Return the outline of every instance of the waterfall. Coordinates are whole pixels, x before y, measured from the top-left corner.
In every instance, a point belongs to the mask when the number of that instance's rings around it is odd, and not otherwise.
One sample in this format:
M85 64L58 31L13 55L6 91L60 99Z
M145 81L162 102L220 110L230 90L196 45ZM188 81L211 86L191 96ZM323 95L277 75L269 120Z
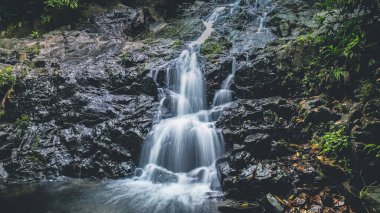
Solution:
M138 212L215 212L215 206L209 204L214 201L207 198L214 198L222 196L218 179L216 173L215 161L224 154L224 146L223 135L215 128L215 123L223 111L233 101L231 86L233 82L238 65L234 53L246 50L252 46L260 46L272 39L270 31L265 28L266 15L270 10L266 0L256 0L255 9L264 8L264 13L262 13L259 22L252 22L252 26L235 41L229 56L232 61L231 72L222 83L220 90L216 91L211 107L207 105L205 80L199 59L200 49L202 45L211 35L214 30L214 25L223 17L236 15L241 0L215 8L203 21L205 29L198 38L190 42L177 58L151 70L150 75L159 86L158 91L159 106L156 114L153 118L153 127L146 137L141 153L140 164L133 179L121 181L109 186L112 191L120 191L119 196L115 196L110 199L109 204L113 204L122 201L126 202L129 208ZM157 83L157 79L160 71L164 72L165 83Z
M214 161L224 153L224 142L221 134L217 131L213 122L208 115L205 96L205 85L203 73L199 64L198 57L200 47L207 39L211 34L213 30L213 25L220 15L225 11L226 7L217 7L207 19L202 22L206 28L202 34L194 41L189 44L187 49L183 51L176 60L175 70L172 72L169 71L166 78L167 88L160 88L163 94L161 98L159 113L163 112L174 116L170 117L160 115L156 117L155 125L145 141L141 158L141 167L144 168L144 178L153 181L163 178L161 181L165 182L168 175L162 175L163 172L170 172L172 177L179 182L180 180L176 173L187 173L188 179L181 179L182 182L192 182L197 181L207 184L211 184L212 179L215 179L215 169L213 165Z

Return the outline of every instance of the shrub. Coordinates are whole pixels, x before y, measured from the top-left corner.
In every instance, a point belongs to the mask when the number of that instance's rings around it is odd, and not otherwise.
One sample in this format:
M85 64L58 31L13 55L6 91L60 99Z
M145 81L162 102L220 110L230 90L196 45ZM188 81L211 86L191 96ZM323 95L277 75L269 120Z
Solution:
M335 158L341 158L349 149L351 145L349 141L349 137L345 134L345 128L341 127L339 127L335 130L333 130L329 132L323 133L325 134L321 137L320 137L317 143L320 147L321 149L321 153L326 154Z
M12 73L12 66L10 66L4 69L5 70L0 69L0 86L1 88L5 87L9 87L13 85L15 83L16 79L16 78Z
M376 84L362 83L365 81L375 79L376 71L380 66L380 55L377 53L380 48L380 43L378 39L380 35L380 21L376 18L379 11L377 0L359 1L355 0L351 1L339 0L320 0L316 2L321 10L321 14L315 17L315 21L319 24L318 30L305 35L299 36L294 43L295 46L299 46L305 49L312 47L316 47L320 52L304 67L304 75L301 77L303 90L305 95L316 95L320 93L324 93L334 96L340 96L352 95L354 90L359 87L362 92L360 96L361 101L365 99L365 93L373 95L376 90Z
M366 80L361 82L359 87L357 91L356 92L356 98L363 102L370 100L372 98L379 96L380 93L380 89L379 82L374 82L370 80Z
M348 135L346 135L346 131L344 127L333 127L330 131L326 132L320 137L316 139L316 145L321 149L320 153L332 158L348 173L352 172L351 160L352 153L350 139Z

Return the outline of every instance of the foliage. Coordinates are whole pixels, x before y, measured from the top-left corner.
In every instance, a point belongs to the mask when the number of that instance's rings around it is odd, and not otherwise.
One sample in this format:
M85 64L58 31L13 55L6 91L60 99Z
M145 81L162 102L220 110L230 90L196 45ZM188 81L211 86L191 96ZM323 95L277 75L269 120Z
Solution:
M321 149L321 153L329 155L335 158L338 158L349 149L351 145L349 141L349 137L345 134L345 128L341 127L338 127L337 129L327 132L321 137L319 139L317 143L320 147Z
M369 154L373 155L377 158L380 158L380 145L374 144L367 144L364 149L364 151L365 151Z
M312 48L316 49L320 53L312 55L307 65L300 67L301 71L297 71L297 78L302 80L296 83L304 91L304 95L316 95L322 93L343 96L351 95L356 88L360 87L360 100L367 99L364 97L373 97L377 86L373 79L375 79L376 71L380 66L380 54L377 53L380 48L380 43L378 39L380 35L380 23L378 17L379 12L377 0L370 0L366 1L358 0L319 0L318 5L321 12L315 17L315 21L319 24L318 28L313 32L297 37L293 46L297 46L293 50L300 47L306 50ZM363 94L366 92L370 94Z
M12 32L21 27L32 26L39 23L44 24L50 24L52 20L59 19L65 22L65 20L69 20L71 15L70 11L73 11L78 8L79 4L79 0L21 0L17 1L11 0L3 0L0 6L0 29L3 30ZM32 37L38 37L36 31L32 33ZM66 11L60 14L59 11Z
M330 131L326 132L320 137L318 137L315 141L317 145L321 150L321 154L325 154L327 156L331 157L338 162L338 164L344 168L346 172L351 173L352 169L351 168L351 163L350 159L351 151L351 145L349 136L346 133L346 129L341 126L336 127L335 125Z
M30 121L29 116L25 114L23 114L18 118L17 119L15 123L17 125L19 125L27 123Z
M31 46L30 46L25 49L25 51L28 55L31 59L32 58L40 53L40 46L39 44L35 44Z
M378 97L380 94L380 83L375 81L375 82L371 80L366 80L361 82L359 87L356 93L356 96L360 101L364 102L370 100L371 98Z
M41 36L40 35L38 31L34 31L31 33L31 37L35 39L37 39Z
M305 35L301 35L297 37L295 42L296 42L297 45L306 46L306 45L310 45L315 42L315 38L316 39L312 34L313 33L309 33Z
M16 80L16 78L12 73L12 66L10 66L2 70L0 68L0 87L9 87L9 86L14 84Z
M178 40L175 40L170 44L172 48L176 48L181 46L182 44L183 46L183 42L181 40L177 39Z
M47 7L57 8L62 7L68 7L72 9L74 9L78 7L78 1L76 0L45 0L44 3Z

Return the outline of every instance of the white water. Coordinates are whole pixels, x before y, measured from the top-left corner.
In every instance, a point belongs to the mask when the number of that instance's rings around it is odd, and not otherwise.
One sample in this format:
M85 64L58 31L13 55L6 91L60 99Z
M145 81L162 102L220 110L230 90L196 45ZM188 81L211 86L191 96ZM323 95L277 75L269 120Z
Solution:
M206 29L195 41L190 42L188 46L175 61L175 69L168 69L166 73L166 86L158 89L160 106L158 112L153 121L154 126L146 138L141 155L140 167L137 171L134 179L115 183L109 186L112 192L119 191L119 196L113 196L108 204L112 205L118 202L128 202L129 208L143 212L208 212L213 211L208 203L213 202L207 198L217 197L221 195L219 182L216 175L215 160L224 153L224 143L222 135L218 132L211 115L214 112L207 110L208 106L205 97L206 91L203 73L198 60L200 46L206 41L213 31L213 25L218 19L229 12L231 5L217 7L212 12L203 22ZM158 73L153 71L150 75L156 80Z
M167 88L161 88L161 97L159 114L156 118L155 125L145 141L141 158L141 165L144 169L140 179L156 182L169 183L186 188L183 192L187 192L192 189L194 183L201 185L208 192L212 191L210 187L212 181L217 182L214 161L224 153L224 142L222 136L218 133L212 120L209 119L205 97L205 86L204 77L198 61L199 47L206 41L213 31L213 25L220 15L225 11L226 7L217 7L207 19L202 22L206 28L202 34L194 41L189 44L187 49L183 51L176 60L176 68L173 72L168 71L166 79ZM206 194L204 190L197 190L201 196ZM169 118L160 114L170 114Z
M235 15L234 12L238 10L240 0L234 3L215 8L212 12L203 22L206 29L197 39L189 43L188 47L175 60L175 68L166 70L165 86L159 89L159 110L153 121L154 126L146 138L141 155L140 169L137 170L136 175L133 180L121 181L109 186L111 191L119 191L119 196L113 196L108 204L126 201L131 209L143 212L210 212L209 205L202 205L213 201L207 198L214 198L222 195L216 173L215 162L224 152L224 144L223 137L215 127L215 122L223 111L233 100L231 88L237 67L236 59L232 54L240 49L238 45L231 50L232 67L231 72L223 82L220 89L216 93L210 110L205 99L206 91L203 72L198 60L200 46L211 36L215 22L227 15ZM264 38L269 32L264 26L266 14L262 14L257 30L252 36L256 38L259 33ZM153 69L150 76L157 80L158 72ZM245 45L253 40L244 40L240 45ZM161 70L161 66L156 70Z

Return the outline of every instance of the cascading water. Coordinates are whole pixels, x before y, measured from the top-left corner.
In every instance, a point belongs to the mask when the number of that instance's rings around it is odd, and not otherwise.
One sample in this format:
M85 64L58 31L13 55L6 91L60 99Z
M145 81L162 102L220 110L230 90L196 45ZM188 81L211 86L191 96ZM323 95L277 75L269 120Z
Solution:
M214 205L209 205L211 201L206 198L217 197L221 195L220 188L215 169L215 160L224 153L224 143L222 135L218 132L208 109L205 96L206 91L203 73L198 60L200 47L213 32L213 24L221 17L236 8L238 4L232 4L221 7L217 7L203 22L205 29L198 39L189 43L188 47L184 50L174 62L174 66L166 71L165 87L159 88L159 94L160 104L158 113L154 118L152 131L147 135L141 155L140 169L137 170L136 175L132 180L122 181L109 186L112 193L118 192L119 196L113 196L107 204L111 205L121 202L126 202L130 210L138 212L211 212L216 211ZM158 74L152 71L151 76L156 80ZM204 206L206 200L208 204ZM150 205L145 205L147 201Z
M148 175L148 179L153 180L157 179L157 170L159 166L173 172L188 172L200 167L207 171L202 173L198 178L203 181L208 181L212 178L205 176L214 173L214 169L210 167L215 160L223 154L223 140L216 130L214 125L208 118L206 109L205 90L203 73L199 65L198 59L199 47L211 34L213 30L212 26L219 16L225 9L225 7L219 7L203 22L206 27L202 35L196 40L190 43L187 50L184 50L176 61L176 66L173 72L168 72L167 79L167 87L161 102L160 110L175 116L170 118L160 119L164 116L158 116L158 120L152 131L148 136L143 148L141 164ZM166 107L165 103L169 103L170 107ZM168 112L162 108L168 109Z
M140 169L138 169L133 180L121 181L109 186L112 192L118 191L119 196L114 196L110 199L108 204L112 205L119 202L126 202L131 211L146 212L216 212L214 205L208 205L213 201L207 198L219 197L221 195L219 182L216 173L215 162L224 152L224 144L223 137L216 129L215 122L223 111L232 101L232 92L230 88L234 78L237 67L236 58L232 55L237 51L245 50L247 45L257 45L256 41L251 39L241 39L241 43L235 43L231 51L232 65L231 72L223 82L220 90L216 91L212 106L208 108L205 96L206 91L203 72L198 60L201 46L213 32L213 25L219 18L233 14L239 6L240 1L215 8L211 14L203 22L205 29L201 35L194 41L190 42L185 50L173 61L162 66L167 66L165 83L159 89L159 110L153 121L154 126L146 138L141 154ZM266 15L270 8L265 0L256 0L256 11L259 4L266 9L252 29L256 29L252 37L261 43L269 41L273 38L271 33L264 26ZM158 75L157 70L152 70L150 74L156 82Z

